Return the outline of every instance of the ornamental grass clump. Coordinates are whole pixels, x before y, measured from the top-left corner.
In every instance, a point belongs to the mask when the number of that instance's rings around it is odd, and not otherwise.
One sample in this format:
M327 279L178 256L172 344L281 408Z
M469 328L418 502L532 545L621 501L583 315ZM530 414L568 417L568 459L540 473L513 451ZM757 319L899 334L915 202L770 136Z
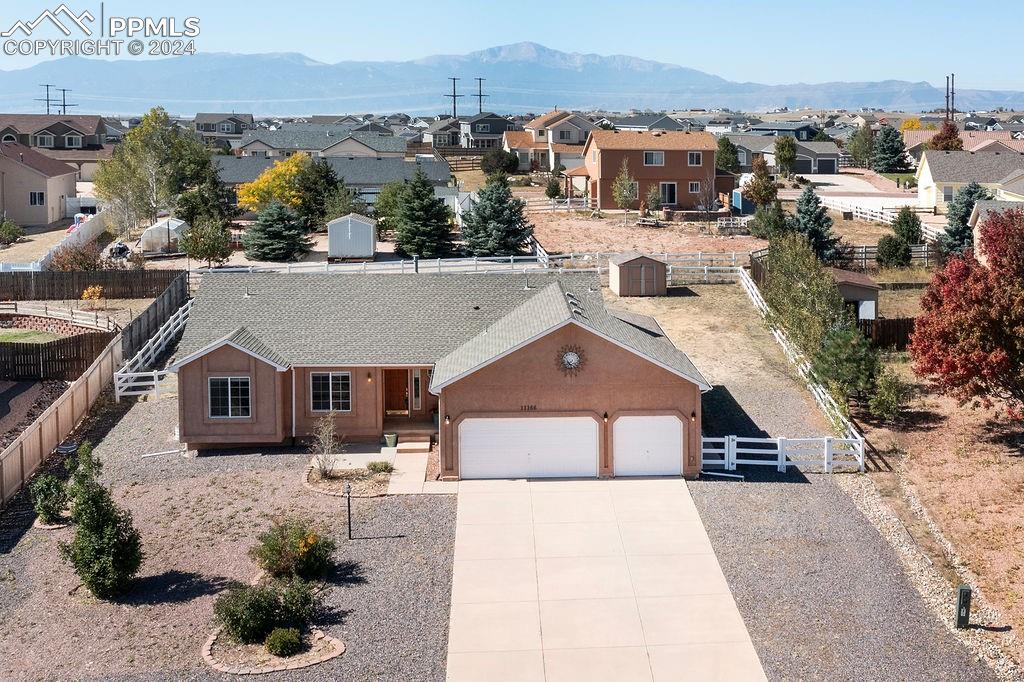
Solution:
M309 520L300 518L284 518L275 521L271 528L259 536L257 544L250 551L251 558L272 577L277 578L299 577L307 580L322 577L331 566L331 557L337 544Z

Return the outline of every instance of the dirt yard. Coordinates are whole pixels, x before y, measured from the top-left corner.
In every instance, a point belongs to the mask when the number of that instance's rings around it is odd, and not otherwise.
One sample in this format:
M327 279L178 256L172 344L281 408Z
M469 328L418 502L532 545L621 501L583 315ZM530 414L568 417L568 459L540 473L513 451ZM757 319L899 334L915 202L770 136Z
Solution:
M873 451L871 474L880 489L887 488L894 507L907 506L906 490L912 491L975 578L983 594L1003 614L1004 642L1019 663L1024 660L1024 640L1018 634L1024 626L1024 561L1020 552L1024 544L1024 425L1001 418L993 411L958 406L954 400L931 392L918 381L919 393L911 405L906 422L898 427L883 426L862 415L861 421ZM921 546L932 549L932 558L955 583L961 580L953 571L950 557L928 532L926 523L912 517L905 523ZM905 356L892 363L906 379L914 379Z
M531 211L528 217L535 227L535 236L545 249L552 253L587 252L618 252L632 250L649 253L664 252L680 253L697 252L732 252L745 253L765 247L768 242L748 236L729 237L700 234L697 224L670 224L660 228L636 227L636 213L630 214L631 221L624 226L621 214L611 214L602 219L590 219L586 213L572 215L565 212Z
M18 242L0 250L0 261L9 262L32 262L42 257L65 236L67 228L71 225L73 219L67 218L45 226L31 226L25 228L25 236Z
M842 218L841 214L830 210L830 215L833 219L833 232L846 242L853 245L865 245L874 246L882 236L894 234L891 227L882 223L869 222L860 220L847 220Z
M920 300L924 292L924 289L904 289L900 290L883 290L879 292L879 313L882 317L891 318L916 317L920 315L922 310Z

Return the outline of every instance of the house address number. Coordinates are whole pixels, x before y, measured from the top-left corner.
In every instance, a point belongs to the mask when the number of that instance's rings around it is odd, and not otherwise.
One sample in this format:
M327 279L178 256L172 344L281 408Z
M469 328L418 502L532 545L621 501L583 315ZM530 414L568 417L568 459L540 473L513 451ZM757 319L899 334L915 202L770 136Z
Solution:
M520 410L523 411L536 411L537 408L536 405L521 405Z

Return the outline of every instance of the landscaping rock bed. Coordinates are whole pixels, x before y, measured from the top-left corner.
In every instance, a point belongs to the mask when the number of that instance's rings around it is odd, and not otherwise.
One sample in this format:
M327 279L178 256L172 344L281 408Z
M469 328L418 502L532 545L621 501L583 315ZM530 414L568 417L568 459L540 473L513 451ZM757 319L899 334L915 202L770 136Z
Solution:
M338 471L328 478L322 478L316 467L311 465L307 469L305 473L305 482L308 488L316 492L327 495L341 497L346 496L346 485L351 484L351 491L352 497L376 497L387 494L390 473L372 473L365 469L346 470Z
M215 670L226 673L242 675L259 674L306 668L319 664L341 655L345 652L345 645L341 640L327 635L320 630L314 629L304 637L305 650L293 656L281 657L269 653L263 645L255 644L238 644L223 636L221 630L217 628L204 646L202 654L205 661Z

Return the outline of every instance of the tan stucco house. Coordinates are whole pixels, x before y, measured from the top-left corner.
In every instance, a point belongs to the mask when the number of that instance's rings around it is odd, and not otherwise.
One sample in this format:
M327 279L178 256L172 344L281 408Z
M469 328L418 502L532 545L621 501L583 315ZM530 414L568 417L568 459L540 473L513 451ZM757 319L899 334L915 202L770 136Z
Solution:
M14 142L0 142L0 216L4 216L22 226L50 224L67 216L66 199L76 196L76 170L67 164L44 155L36 150Z
M519 158L519 171L537 170L542 171L556 171L560 166L567 170L581 166L583 162L583 147L589 135L597 126L585 118L573 112L554 110L533 119L525 124L522 131L511 130L504 133L502 145L505 150L516 153Z
M224 273L205 276L171 368L179 375L179 437L193 449L285 444L308 437L317 419L333 412L338 432L350 440L378 441L384 433L429 434L438 440L442 476L452 478L583 477L641 475L698 475L701 456L701 395L711 387L686 356L669 341L653 318L619 313L604 306L599 278L592 273L367 275Z
M1024 201L1024 153L985 151L978 152L929 150L924 152L916 173L918 188L918 201L920 206L933 209L938 213L945 213L949 203L953 201L957 191L971 182L975 182L988 189L994 198L1001 201Z

